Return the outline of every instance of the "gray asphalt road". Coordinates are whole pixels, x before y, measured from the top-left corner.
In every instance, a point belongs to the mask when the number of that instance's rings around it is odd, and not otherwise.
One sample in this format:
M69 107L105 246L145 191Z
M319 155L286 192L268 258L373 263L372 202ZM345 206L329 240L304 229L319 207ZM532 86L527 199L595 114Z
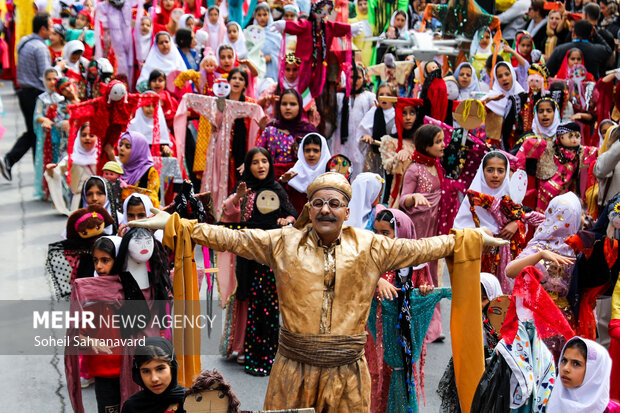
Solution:
M13 169L13 181L8 183L0 177L0 262L1 269L0 300L49 300L52 296L52 288L44 273L44 263L48 244L58 240L65 224L66 219L54 211L51 204L33 200L33 172L32 157L29 152ZM3 408L8 411L17 411L61 413L72 411L67 392L62 356L14 356L0 355L0 365L4 374L0 375L0 386L3 390ZM257 378L245 374L240 366L214 355L203 355L202 368L218 369L231 384L234 391L241 401L241 407L245 410L261 409L269 378ZM437 412L440 403L435 393L437 383L451 354L449 334L444 344L429 344L426 362L426 406L421 405L420 412ZM0 95L3 101L6 114L0 121L7 131L0 143L0 152L6 153L24 129L24 123L12 85L7 83L0 88ZM96 412L94 387L83 390L86 412ZM444 331L448 332L450 304L444 300L442 307ZM12 333L5 329L0 335L6 337ZM208 353L215 354L216 348Z

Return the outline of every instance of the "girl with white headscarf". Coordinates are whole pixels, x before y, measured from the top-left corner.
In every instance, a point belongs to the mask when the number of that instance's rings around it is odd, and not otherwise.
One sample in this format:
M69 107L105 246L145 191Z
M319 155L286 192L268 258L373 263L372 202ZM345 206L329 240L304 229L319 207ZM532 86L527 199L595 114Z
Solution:
M350 212L349 219L345 221L345 225L349 225L355 227L365 229L372 230L374 221L375 206L379 203L383 188L384 182L383 178L377 174L369 172L365 172L359 174L352 183L352 197L349 203Z
M193 31L195 23L195 19L193 15L191 14L186 14L182 15L178 22L178 25L177 30L180 29L188 29ZM189 23L187 23L191 20L193 22Z
M604 347L594 341L579 337L574 337L568 341L564 347L559 361L557 378L547 405L547 412L565 412L612 413L620 411L620 405L610 399L610 380L612 365L612 361L608 352Z
M223 43L226 44L230 44L235 50L238 59L241 60L246 59L248 54L248 50L246 44L246 39L243 31L241 27L237 22L231 21L226 25L227 33ZM236 36L235 38L233 32L236 27Z
M226 35L226 27L222 15L218 6L213 5L208 8L207 14L205 17L205 21L202 30L206 31L209 35L209 45L212 51L216 51L219 45L220 45L225 41Z
M182 71L186 70L186 65L179 51L172 43L172 38L168 32L158 32L155 37L155 41L148 54L139 76L137 83L139 85L148 82L149 77L151 72L156 69L163 71L167 76L172 72L177 70Z
M461 101L469 99L475 99L474 92L478 92L480 89L478 78L476 72L474 68L471 64L467 62L462 62L456 69L454 73L454 77L457 81L457 83L459 90L459 94L457 100ZM467 76L468 69L471 74ZM469 83L467 83L467 79L469 79Z
M154 105L147 105L147 107L141 107L137 109L134 117L131 121L128 127L128 130L138 132L144 135L149 142L149 146L153 144L153 132L155 115L154 112ZM172 145L168 128L166 124L164 114L160 104L158 103L156 108L160 132L160 138L159 145L173 146ZM155 93L152 90L145 93Z
M484 99L493 98L494 100L487 101L485 105L489 111L487 119L487 136L494 140L501 140L504 149L508 150L512 148L517 138L523 134L523 120L520 114L521 109L527 98L527 93L519 83L516 76L514 69L509 62L498 62L493 69L493 84L491 90ZM494 99L499 95L504 95L498 99Z
M76 73L84 76L86 70L89 62L83 55L85 48L84 44L79 40L73 40L66 43L63 48L63 58L65 61L65 67L72 70Z
M553 99L546 97L537 101L534 108L534 114L532 126L532 132L536 135L548 141L553 141L557 133L557 129L561 122L561 118L557 104ZM549 111L553 111L552 119L549 119Z
M325 172L326 165L331 156L327 142L325 138L319 134L315 133L310 133L303 138L299 146L297 156L297 160L291 171L295 172L295 176L288 182L289 186L302 193L306 193L307 187L318 176ZM310 165L306 159L305 150L310 143L317 145L320 141L320 158L314 165Z

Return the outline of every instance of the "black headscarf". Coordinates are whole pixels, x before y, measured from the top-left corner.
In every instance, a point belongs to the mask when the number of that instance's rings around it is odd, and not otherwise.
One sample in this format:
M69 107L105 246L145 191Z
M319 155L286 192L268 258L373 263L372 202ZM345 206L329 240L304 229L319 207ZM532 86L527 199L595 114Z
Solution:
M171 405L178 403L182 405L185 397L185 388L177 384L177 374L178 364L174 352L172 344L164 338L160 337L148 337L145 341L145 346L137 347L134 356L132 370L132 380L144 389L136 393L127 400L123 406L122 413L163 413ZM150 346L159 348L167 355L171 357L170 367L172 379L169 385L162 394L156 394L147 389L142 379L140 372L141 365L137 364L147 356L152 355L153 352Z
M300 94L294 89L285 89L276 104L276 119L270 124L278 129L288 131L290 135L296 138L301 137L313 132L317 132L316 127L305 119L303 115L304 109L303 100ZM282 98L288 94L295 96L299 107L299 112L295 118L288 120L283 118L281 111L281 106Z

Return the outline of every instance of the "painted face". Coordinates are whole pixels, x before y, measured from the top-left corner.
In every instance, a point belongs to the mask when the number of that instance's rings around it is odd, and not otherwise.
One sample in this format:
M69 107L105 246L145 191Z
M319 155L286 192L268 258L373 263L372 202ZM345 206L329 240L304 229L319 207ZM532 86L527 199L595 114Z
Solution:
M386 37L389 39L395 39L396 37L396 28L393 26L389 26L386 32Z
M254 44L259 44L265 37L265 31L261 26L253 25L246 30L246 34L247 38L251 40Z
M103 276L110 275L111 270L114 264L114 258L108 253L101 250L95 249L93 252L93 262L95 270L99 276Z
M472 71L471 67L465 66L464 66L459 70L458 80L459 85L462 89L467 87L471 84L472 76Z
M581 54L577 51L572 51L569 55L567 60L568 64L568 67L572 67L575 65L582 65L583 63L583 59Z
M262 27L266 27L268 25L269 21L269 12L263 8L259 8L261 9L256 10L255 15L256 23Z
M280 110L282 117L286 120L291 120L298 116L300 108L295 95L289 93L284 95L281 99L280 104Z
M228 72L234 67L234 59L235 59L233 50L227 49L221 49L219 54L220 66L221 67L223 71Z
M581 134L578 132L568 132L570 133L565 133L561 135L560 135L559 139L561 144L566 147L571 148L576 147L580 145L581 138Z
M58 77L58 73L54 71L55 72L48 72L45 76L46 89L53 91L54 89L55 84Z
M403 129L406 130L410 130L413 128L415 121L417 117L417 113L415 107L411 106L403 108Z
M154 104L148 104L150 105L143 106L142 109L145 116L152 119L154 115L154 109L155 111Z
M227 28L227 32L229 40L233 43L237 41L239 36L239 33L238 26L234 24L230 24Z
M245 78L239 73L235 73L230 77L230 81L231 93L243 93L247 85L246 84Z
M146 213L144 204L140 204L142 205L136 205L128 206L126 213L128 223L135 220L147 218L147 214Z
M261 180L265 179L267 176L269 171L269 167L270 167L268 158L262 153L259 152L254 155L250 167L250 171L255 178Z
M93 149L94 148L97 141L97 137L90 132L90 126L86 126L82 128L80 135L80 143L84 150L89 151Z
M129 256L135 261L141 263L146 263L152 257L154 249L154 242L153 237L142 233L138 233L128 242L128 248Z
M439 67L437 63L433 61L430 62L425 65L425 71L428 75L429 74L438 69Z
M458 97L459 93L459 89L458 84L454 81L450 79L445 81L449 101L450 100L456 100Z
M148 390L155 394L162 394L168 387L172 380L172 376L170 366L164 361L154 359L140 366L140 374L143 382Z
M406 21L406 17L401 14L397 14L394 19L394 25L397 29L401 30L405 29Z
M104 229L104 223L102 222L93 227L94 228L87 228L82 230L78 233L81 238L86 239L92 238L102 234Z
M385 236L391 239L395 239L395 232L390 223L385 221L375 221L374 224L374 232L377 234Z
M544 85L544 79L541 75L537 74L532 74L528 76L528 86L530 90L531 91L536 92L541 91Z
M126 139L122 139L118 146L119 158L121 162L121 163L126 164L129 160L131 152L131 147L132 149L131 143Z
M567 388L575 388L580 386L583 382L586 371L586 361L578 348L567 348L564 352L559 367L562 384Z
M214 60L210 59L205 61L204 60L202 67L206 72L211 73L215 71L217 67L216 63Z
M445 147L444 140L444 134L442 130L435 135L433 145L426 148L426 152L432 157L439 158L443 157Z
M311 143L304 146L303 151L305 160L308 166L315 166L319 162L321 155L321 146L315 143Z
M505 91L510 91L512 87L513 83L513 79L512 74L509 68L502 64L497 67L496 72L497 81L502 89Z
M151 21L148 17L144 17L141 19L140 28L140 34L144 36L150 33L151 29Z
M536 110L538 119L540 125L544 127L548 127L552 124L554 119L555 109L551 102L543 101L538 105Z
M576 64L571 67L570 68L569 72L569 76L573 81L580 82L584 81L586 78L586 74L587 72L585 68L586 67L581 64Z
M503 160L499 158L490 158L486 163L486 165L483 170L485 179L487 184L490 188L495 189L499 188L504 180L507 172L506 170L506 166Z
M166 55L170 52L171 48L171 40L169 36L167 35L161 35L157 37L157 45L158 49L161 54Z
M150 89L156 92L157 93L159 93L164 90L164 89L166 85L166 80L164 76L160 76L155 79L151 81L149 85Z
M274 192L270 190L264 190L259 193L256 197L256 205L259 211L263 214L267 214L275 211L280 208L280 201L278 195Z
M289 63L285 65L285 74L286 80L290 83L292 83L296 81L299 76L299 67L298 65Z
M218 9L213 8L208 11L208 18L210 23L214 25L215 24L216 24L219 18L219 13Z
M109 95L109 99L112 101L117 102L124 98L127 94L127 90L125 85L123 83L119 82L119 83L114 84L111 89Z
M104 206L106 200L106 196L105 192L100 189L97 185L91 185L87 190L85 194L87 204L90 206L95 205L102 207Z
M121 175L117 173L112 171L104 170L102 173L102 177L107 180L110 181L116 181L120 176Z
M231 88L230 84L226 81L219 81L214 84L213 89L214 95L217 97L226 97L230 94L231 90Z

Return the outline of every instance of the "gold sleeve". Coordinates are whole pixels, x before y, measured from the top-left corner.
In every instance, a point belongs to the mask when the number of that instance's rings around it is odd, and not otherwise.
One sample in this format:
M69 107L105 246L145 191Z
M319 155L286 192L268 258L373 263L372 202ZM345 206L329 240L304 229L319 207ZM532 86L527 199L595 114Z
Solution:
M371 248L374 259L380 274L390 271L422 264L440 259L453 254L455 243L455 239L454 235L444 235L416 240L402 239L390 239L386 237L376 236Z
M193 229L192 234L192 238L196 243L221 252L226 251L242 257L248 259L254 260L275 269L274 246L281 237L282 230L277 229L275 230L245 229L237 230L216 225L204 224L196 224Z

